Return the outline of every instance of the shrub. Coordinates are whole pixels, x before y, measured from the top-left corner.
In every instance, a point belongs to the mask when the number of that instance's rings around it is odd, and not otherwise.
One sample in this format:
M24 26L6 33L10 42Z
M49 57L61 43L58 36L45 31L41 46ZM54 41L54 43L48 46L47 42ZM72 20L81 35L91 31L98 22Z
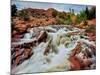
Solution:
M19 11L21 12L17 15L22 18L26 21L28 21L29 20L29 16L27 12L25 11Z

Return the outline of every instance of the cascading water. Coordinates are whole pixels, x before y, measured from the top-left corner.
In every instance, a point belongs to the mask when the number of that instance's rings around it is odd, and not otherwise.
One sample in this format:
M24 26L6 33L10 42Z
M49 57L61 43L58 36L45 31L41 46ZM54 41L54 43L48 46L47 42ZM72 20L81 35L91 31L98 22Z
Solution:
M32 50L34 53L29 59L25 61L21 64L14 68L13 67L12 73L26 73L41 72L58 71L64 71L69 70L71 69L70 65L71 65L69 60L68 60L72 51L77 45L78 42L83 42L90 45L95 45L94 42L91 42L86 39L82 38L79 37L82 35L86 38L88 38L87 36L83 35L84 32L85 31L77 28L71 28L71 26L69 30L69 27L64 26L60 27L58 25L58 29L56 26L46 26L48 27L43 28L45 27L40 27L41 30L46 32L47 34L46 42L41 42L34 47L33 48ZM12 44L21 44L36 40L38 39L35 36L37 33L33 31L34 29L34 28L28 33L24 34L24 38L20 39L22 40L20 41ZM49 47L49 50L47 54L46 55L44 54L45 50ZM81 52L80 55L81 57Z

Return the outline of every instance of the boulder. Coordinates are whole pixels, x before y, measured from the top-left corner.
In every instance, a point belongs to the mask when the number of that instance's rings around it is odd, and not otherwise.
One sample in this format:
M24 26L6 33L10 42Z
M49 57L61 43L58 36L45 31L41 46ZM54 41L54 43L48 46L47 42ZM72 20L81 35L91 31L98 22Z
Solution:
M47 37L47 33L45 31L41 31L38 37L37 36L37 40L40 44L40 42L46 42Z

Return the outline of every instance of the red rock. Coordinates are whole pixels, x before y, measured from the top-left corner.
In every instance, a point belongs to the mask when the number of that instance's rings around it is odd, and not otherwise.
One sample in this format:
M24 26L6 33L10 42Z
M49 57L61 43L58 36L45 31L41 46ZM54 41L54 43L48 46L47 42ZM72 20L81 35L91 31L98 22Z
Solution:
M81 68L81 64L79 60L78 61L76 57L70 57L70 59L69 59L71 63L71 70L80 70Z
M12 37L18 39L23 37L23 35L22 35L17 34Z
M85 66L83 67L87 67L93 63L87 58L88 59L83 59L83 63L81 63Z
M47 35L47 33L43 31L42 30L37 38L38 42L46 41Z
M19 24L21 23L15 25L16 30L17 28L18 33L22 33L26 31L27 27L27 25L25 24Z
M81 50L81 43L79 41L77 45L71 54L71 56L75 56L75 54L78 54Z
M22 58L27 59L28 59L32 52L31 53L31 49L25 49L24 54L23 52L24 57Z
M19 65L20 59L21 61L21 56L20 56L16 57L16 58L14 62L15 65Z

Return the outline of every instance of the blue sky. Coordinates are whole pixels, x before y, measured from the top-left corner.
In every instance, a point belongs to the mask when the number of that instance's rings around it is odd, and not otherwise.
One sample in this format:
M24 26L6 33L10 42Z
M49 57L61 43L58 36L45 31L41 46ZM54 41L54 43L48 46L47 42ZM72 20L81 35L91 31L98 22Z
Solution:
M20 10L26 8L32 8L43 9L54 8L58 10L59 11L65 11L65 12L69 11L69 8L74 9L75 13L79 13L78 12L85 9L86 7L86 5L80 5L70 4L66 4L54 3L50 3L40 2L36 2L22 1L14 1L14 0L10 3L12 4L16 4L16 5L19 11ZM88 6L88 8L91 8L91 6Z

